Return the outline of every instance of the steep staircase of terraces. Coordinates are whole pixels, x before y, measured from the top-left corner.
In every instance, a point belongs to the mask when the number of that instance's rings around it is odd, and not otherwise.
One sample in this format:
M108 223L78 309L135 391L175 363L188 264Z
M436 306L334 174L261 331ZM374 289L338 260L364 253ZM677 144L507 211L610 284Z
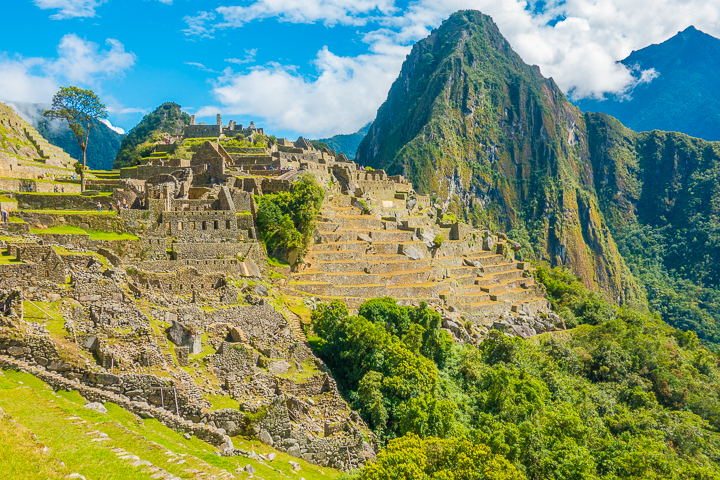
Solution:
M288 287L294 294L320 297L323 301L339 299L347 303L349 308L356 308L367 299L388 296L405 305L416 305L423 301L437 307L451 307L472 316L495 317L506 312L533 312L547 306L547 301L529 273L528 265L496 252L508 251L501 239L497 245L479 240L477 231L461 239L452 239L451 229L442 225L426 210L422 213L408 211L405 194L400 194L392 203L382 202L383 208L374 208L374 214L365 214L351 205L354 198L336 193L324 202L318 222L318 230L306 261L306 269L292 274ZM431 241L437 234L445 237L440 247L433 246Z

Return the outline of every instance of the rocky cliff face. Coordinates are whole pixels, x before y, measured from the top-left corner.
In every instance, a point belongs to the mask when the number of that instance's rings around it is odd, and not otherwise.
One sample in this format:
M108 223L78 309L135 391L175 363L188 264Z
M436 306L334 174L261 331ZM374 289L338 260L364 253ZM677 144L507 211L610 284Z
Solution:
M523 238L536 257L571 266L587 285L600 286L617 300L638 297L638 290L616 246L595 192L595 180L585 116L567 100L552 79L544 78L537 67L526 65L513 50L490 18L476 11L462 11L453 15L428 37L415 45L358 151L357 162L404 174L423 192L435 194L447 209L476 223L510 231L514 238Z

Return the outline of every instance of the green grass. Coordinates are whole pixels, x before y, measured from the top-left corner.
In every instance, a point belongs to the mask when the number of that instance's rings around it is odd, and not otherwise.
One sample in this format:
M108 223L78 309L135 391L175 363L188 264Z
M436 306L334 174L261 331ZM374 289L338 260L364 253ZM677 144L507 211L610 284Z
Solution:
M18 192L23 195L61 196L81 196L89 198L107 197L112 195L112 192L101 192L96 195L83 195L78 192Z
M116 211L112 211L82 210L40 210L30 209L28 210L18 210L18 212L37 213L47 214L68 215L112 215L116 216L118 215Z
M15 264L23 263L22 262L17 260L15 257L11 257L7 252L7 250L3 250L1 254L0 255L0 265Z
M0 195L0 202L7 203L17 203L17 200L15 199L4 195Z
M108 232L97 230L85 230L78 227L65 225L67 226L57 226L44 229L37 229L31 228L29 232L36 234L89 234L89 238L92 240L108 241L113 240L136 240L140 238L133 234L125 233Z
M102 414L83 408L86 401L75 392L54 392L34 376L7 370L4 375L0 374L0 407L13 421L0 415L0 468L7 479L60 479L77 472L92 480L149 479L153 472L146 467L133 467L129 461L121 459L112 452L112 448L119 447L181 478L199 478L185 470L196 469L208 474L206 478L226 472L234 472L250 463L256 470L256 475L267 480L283 480L303 477L309 480L334 479L340 477L340 472L327 468L314 466L253 440L235 437L235 447L262 453L276 452L277 457L268 467L243 457L219 457L213 454L215 449L210 445L194 437L188 440L154 420L141 420L114 404L106 403L108 414ZM168 451L183 456L184 463L178 465L168 462ZM88 435L92 430L107 434L110 440L98 442L90 441L98 435ZM299 473L292 472L288 460L292 460L302 465ZM237 478L250 478L246 473L239 473Z
M64 327L64 319L60 309L61 301L55 302L25 301L23 305L24 320L28 322L35 322L44 324L53 337L61 338L68 334Z
M15 223L22 224L27 223L26 221L21 218L13 216L10 216L8 220L9 220L9 223Z
M237 410L239 406L239 401L226 396L218 395L203 394L203 397L210 402L212 406L212 410L218 410L228 408Z
M277 259L269 255L268 254L267 261L269 266L280 267L288 267L291 266L287 263Z

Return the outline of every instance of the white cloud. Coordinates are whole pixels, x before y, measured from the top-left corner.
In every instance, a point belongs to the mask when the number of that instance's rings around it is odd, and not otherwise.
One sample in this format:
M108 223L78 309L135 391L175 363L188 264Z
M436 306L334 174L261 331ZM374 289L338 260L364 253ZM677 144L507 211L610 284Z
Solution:
M109 120L105 119L100 119L100 121L113 131L121 135L123 135L126 133L124 129L120 127L114 126Z
M59 11L50 17L54 19L63 19L79 17L96 17L95 9L105 1L103 0L33 0L35 5L42 9L56 9Z
M61 84L72 84L97 88L103 78L121 74L135 63L135 55L124 50L124 46L117 40L109 39L105 42L110 48L104 51L95 43L84 40L73 34L68 34L61 39L57 48L58 56L54 58L25 58L0 52L0 99L10 101L38 103L48 103Z
M276 18L295 23L312 23L318 21L330 26L337 24L350 25L364 25L368 20L367 16L374 14L386 16L393 13L396 9L392 0L259 0L247 6L235 6L219 7L216 11L223 16L224 22L218 26L223 27L231 26L236 27L257 19L270 18Z
M352 57L340 57L323 48L318 54L314 62L318 72L317 78L305 78L295 73L294 69L274 63L252 69L243 73L237 73L229 68L216 81L213 92L222 107L203 107L197 112L197 116L207 116L219 112L229 114L258 116L255 120L270 129L292 130L316 138L341 132L353 132L374 118L377 108L385 98L408 49L392 45L377 45L374 53Z
M202 71L206 72L217 73L221 73L216 71L205 66L204 64L196 62L184 62L185 65L188 65L196 68Z
M245 58L241 59L235 58L229 58L225 59L226 62L231 63L237 64L242 65L240 64L250 63L255 61L255 57L257 53L257 48L244 51L246 52Z

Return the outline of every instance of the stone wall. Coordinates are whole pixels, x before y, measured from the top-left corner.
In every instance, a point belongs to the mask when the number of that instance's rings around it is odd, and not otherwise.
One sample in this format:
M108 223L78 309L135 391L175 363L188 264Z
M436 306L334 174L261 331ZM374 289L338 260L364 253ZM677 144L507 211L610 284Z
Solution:
M97 203L101 203L103 211L107 211L110 204L113 200L111 196L106 195L88 196L74 194L50 193L25 193L17 192L14 197L17 199L19 208L37 210L81 210L92 211L97 210Z
M54 192L54 187L63 188L65 193L81 193L81 187L79 183L73 183L67 182L58 183L46 182L13 178L0 178L0 190L18 192L34 192L49 193ZM2 169L0 169L0 174L2 173Z

